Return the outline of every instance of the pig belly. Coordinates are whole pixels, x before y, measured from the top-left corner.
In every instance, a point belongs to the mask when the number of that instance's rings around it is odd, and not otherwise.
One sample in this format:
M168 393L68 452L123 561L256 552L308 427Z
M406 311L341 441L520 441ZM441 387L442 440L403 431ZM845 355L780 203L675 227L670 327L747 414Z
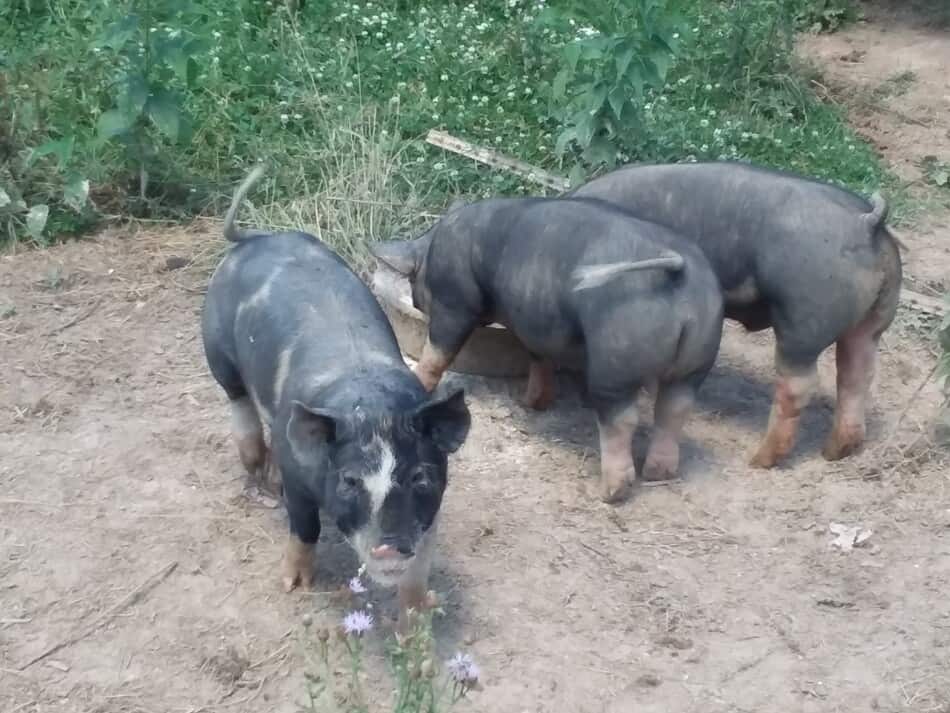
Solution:
M537 320L526 317L518 319L512 319L503 317L498 320L512 331L522 343L528 352L537 357L543 357L557 361L574 358L583 353L584 346L582 341L572 328L566 325L559 324L552 318Z

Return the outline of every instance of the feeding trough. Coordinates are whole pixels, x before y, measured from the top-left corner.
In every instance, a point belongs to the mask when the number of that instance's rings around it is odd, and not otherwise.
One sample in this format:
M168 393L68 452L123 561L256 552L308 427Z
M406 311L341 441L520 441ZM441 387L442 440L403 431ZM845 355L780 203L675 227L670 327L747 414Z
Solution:
M491 377L519 377L527 374L530 358L528 353L522 344L511 332L501 325L495 323L477 328L470 336L450 367L452 372ZM416 361L420 358L427 332L427 317L413 306L410 286L407 278L379 261L372 279L372 289L391 322L401 350Z

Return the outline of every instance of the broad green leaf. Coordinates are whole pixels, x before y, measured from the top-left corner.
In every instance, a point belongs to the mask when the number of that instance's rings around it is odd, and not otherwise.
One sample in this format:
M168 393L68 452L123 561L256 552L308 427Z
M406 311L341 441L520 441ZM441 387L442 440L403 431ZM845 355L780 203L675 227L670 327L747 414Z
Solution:
M199 63L192 57L188 57L186 64L185 78L186 86L190 88L194 86L199 73Z
M939 170L933 174L932 178L934 182L937 186L947 186L950 181L950 171L946 170Z
M7 192L2 188L0 188L0 208L4 208L12 203L11 199Z
M662 83L665 80L667 73L673 61L673 55L663 47L656 47L648 55L655 67Z
M569 127L562 131L558 136L555 146L555 153L558 155L563 155L570 144L576 140L577 133L574 127Z
M553 81L552 86L552 95L557 100L563 99L565 96L566 88L568 80L569 72L566 68L558 72Z
M642 82L640 92L642 92L642 84L646 84L658 88L662 88L664 84L657 67L650 57L640 57L640 63L643 73L639 75Z
M126 79L126 85L119 99L118 106L119 110L125 114L130 120L130 124L140 115L148 99L149 93L148 85L144 76L140 74L129 74Z
M588 108L591 114L595 114L601 110L607 98L608 89L606 84L602 82L598 82L588 94Z
M153 122L160 132L173 142L178 140L180 125L180 112L173 95L166 91L158 91L150 96L145 107L145 112Z
M80 212L86 204L88 197L90 186L90 182L80 176L76 176L64 187L64 200L66 204L78 212Z
M106 141L128 131L131 127L132 123L127 115L117 109L113 109L103 113L99 118L97 123L98 137L100 141Z
M598 60L603 58L607 43L607 39L600 37L593 37L581 42L581 55L584 60Z
M26 225L28 234L33 238L37 240L41 238L47 222L49 214L49 207L45 204L38 204L30 208L26 218Z
M74 140L74 136L69 136L62 139L47 142L32 150L28 159L27 165L32 165L39 158L50 155L54 155L58 160L61 169L67 164L72 155Z
M574 41L565 46L563 51L568 67L572 72L576 70L578 62L581 56L582 47L579 41Z
M613 112L618 121L622 120L622 113L626 98L621 86L615 86L608 95L608 101Z
M590 164L595 166L602 164L612 167L616 164L617 149L605 136L595 136L583 153L584 159Z
M584 183L587 178L587 173L582 164L578 163L573 166L569 172L568 177L569 184L572 189Z
M615 58L618 77L624 77L634 56L634 49L628 46L623 48L620 53Z
M643 63L641 59L632 66L631 70L627 73L626 78L631 90L632 95L638 98L642 98L643 94L644 79L642 71Z
M585 148L589 145L595 130L593 118L588 111L577 112L574 118L575 120L575 129L577 134L576 139L581 148Z

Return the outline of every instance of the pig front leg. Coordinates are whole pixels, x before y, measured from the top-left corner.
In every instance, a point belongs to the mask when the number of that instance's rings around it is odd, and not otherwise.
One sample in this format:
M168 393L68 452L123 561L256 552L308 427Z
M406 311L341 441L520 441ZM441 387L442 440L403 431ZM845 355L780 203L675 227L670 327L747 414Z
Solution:
M434 303L430 309L430 317L428 335L418 363L414 372L426 390L431 392L436 388L445 372L479 321L477 316L450 311Z
M607 503L615 503L621 501L635 480L636 474L632 450L632 440L638 421L638 414L635 402L631 399L629 403L621 405L615 404L597 407L601 466L601 499Z
M792 450L798 430L801 412L807 404L817 382L816 360L797 366L790 366L779 356L776 361L779 373L768 423L767 431L759 448L750 463L753 467L770 468L774 466Z
M415 368L415 373L425 389L430 392L434 391L457 352L450 352L434 345L429 337L425 342L420 359Z
M413 622L411 612L420 612L426 604L428 583L437 535L437 519L426 532L417 545L416 554L408 570L399 582L397 595L399 604L397 628L400 633L404 635L411 633Z
M549 360L532 357L529 366L528 380L522 402L526 407L537 410L546 410L553 403L555 396L555 373L554 364Z
M668 383L660 385L656 398L654 410L654 429L643 470L644 481L661 481L675 478L678 472L680 449L679 443L684 426L695 401L695 389L688 383Z
M313 582L313 559L315 546L320 534L319 510L307 496L286 485L284 489L289 519L290 530L281 567L281 578L284 591L289 592L299 585L304 590L310 589Z

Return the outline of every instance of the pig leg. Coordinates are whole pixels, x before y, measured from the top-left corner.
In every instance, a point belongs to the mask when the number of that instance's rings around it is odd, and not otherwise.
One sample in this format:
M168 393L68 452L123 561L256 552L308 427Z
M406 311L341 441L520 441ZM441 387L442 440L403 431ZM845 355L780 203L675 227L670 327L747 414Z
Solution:
M679 442L686 421L695 401L695 391L689 383L668 383L661 385L657 394L654 411L654 429L644 466L643 473L644 480L651 481L671 480L677 476L680 451Z
M555 370L552 361L532 357L530 362L528 380L522 403L527 407L537 410L545 410L550 407L555 397Z
M757 452L749 463L754 467L770 468L787 455L793 448L799 424L801 412L808 402L817 382L816 360L801 366L790 366L779 355L777 359L778 377L766 434Z
M455 353L451 353L432 344L431 340L427 338L419 361L416 366L415 373L425 389L430 392L434 390L439 383L444 373L454 358Z
M823 449L823 455L828 460L838 460L854 453L861 447L865 437L865 411L872 381L875 373L879 335L875 333L876 324L864 322L846 333L836 342L837 400L833 429Z
M446 370L477 324L478 320L477 316L452 312L440 307L433 302L431 309L428 335L415 371L417 376L425 389L431 392L436 388Z
M632 401L624 405L597 409L601 463L601 497L604 502L615 503L622 499L636 478L636 474L632 451L632 441L638 420L636 402Z
M230 400L232 433L238 449L241 461L249 476L245 488L245 494L250 500L274 509L278 506L278 502L264 491L271 477L272 466L269 451L265 443L263 429L258 413L251 399L246 395Z
M289 592L299 585L304 590L310 589L313 581L313 555L320 532L319 512L308 496L298 492L285 484L285 495L290 526L290 532L286 545L281 568L281 578L284 591Z
M436 520L421 538L416 548L416 554L407 572L398 584L398 631L404 635L411 633L413 621L410 612L420 612L425 605L430 571L434 552L438 521Z

